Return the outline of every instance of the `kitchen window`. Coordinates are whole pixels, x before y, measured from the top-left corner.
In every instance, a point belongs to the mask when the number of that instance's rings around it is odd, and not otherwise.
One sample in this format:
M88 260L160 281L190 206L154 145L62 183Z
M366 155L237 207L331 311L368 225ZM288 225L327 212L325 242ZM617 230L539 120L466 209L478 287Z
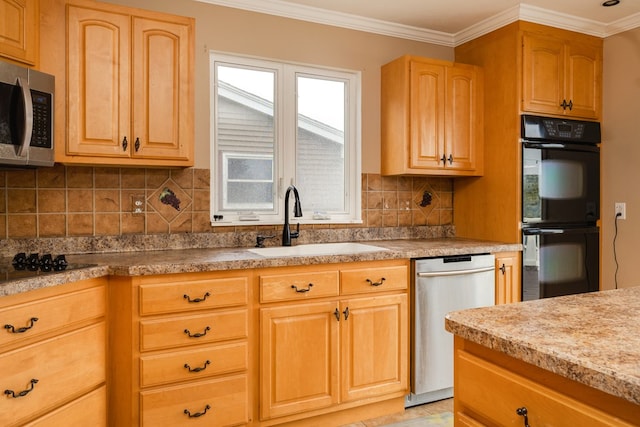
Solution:
M231 55L213 52L210 57L211 71L211 203L212 225L280 224L284 219L284 194L289 185L295 185L300 195L303 214L300 223L361 223L360 132L360 73L356 72Z

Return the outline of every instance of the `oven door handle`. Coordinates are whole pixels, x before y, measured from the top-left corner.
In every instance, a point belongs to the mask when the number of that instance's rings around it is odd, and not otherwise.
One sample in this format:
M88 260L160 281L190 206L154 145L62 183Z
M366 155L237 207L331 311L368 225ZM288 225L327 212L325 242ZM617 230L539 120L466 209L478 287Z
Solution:
M33 127L33 108L30 88L28 82L21 77L18 77L17 81L18 85L21 89L24 103L24 114L25 120L24 124L22 141L18 149L17 154L20 157L25 157L27 154L32 135Z
M554 228L531 228L523 229L524 235L529 235L552 234L566 234L585 233L589 233L598 232L598 228L594 226L595 227L571 228L558 229Z
M460 270L447 271L439 272L421 272L417 273L417 277L434 277L453 276L466 275L479 273L492 271L496 270L494 266L490 267L486 267L474 269Z

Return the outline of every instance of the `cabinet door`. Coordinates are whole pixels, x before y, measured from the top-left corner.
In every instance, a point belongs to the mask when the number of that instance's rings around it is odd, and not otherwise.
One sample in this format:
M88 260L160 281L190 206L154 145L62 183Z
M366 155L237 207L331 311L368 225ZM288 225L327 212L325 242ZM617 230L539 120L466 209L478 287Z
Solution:
M409 167L419 169L440 169L444 167L442 159L446 157L444 150L445 126L445 101L446 79L446 67L441 65L412 62L411 66L410 125L411 131Z
M68 130L67 155L82 155L120 157L130 157L130 122L130 18L126 15L69 5L68 12L68 76L67 91L68 113ZM127 144L123 144L124 138L128 138Z
M496 300L496 304L504 304L521 301L521 293L519 269L519 254L516 252L508 252L506 253L496 254L495 263L496 286L495 290Z
M358 400L396 392L406 392L408 384L408 306L406 294L383 296L346 300L341 303L341 367L342 389L341 394L343 402Z
M191 146L193 139L193 123L191 81L193 62L191 50L191 26L183 24L133 17L133 117L132 152L134 157L186 160L190 158Z
M338 387L339 361L338 338L339 322L334 313L338 310L338 304L334 302L321 302L260 309L261 322L260 365L261 417L265 419L328 407L338 403L339 395Z
M522 109L526 111L562 115L565 111L561 105L565 95L565 78L564 42L555 38L530 35L526 33L523 37L523 102Z
M2 18L0 21L0 56L31 65L35 65L37 57L37 41L39 37L38 0L0 0L0 15Z
M599 115L602 92L601 84L602 78L602 53L599 47L578 42L572 42L566 46L567 70L567 77L566 81L567 89L567 98L571 100L572 104L572 109L566 112L567 115L578 117L598 119Z
M473 67L467 67L459 65L455 65L447 69L447 98L446 120L445 157L447 158L445 165L448 169L465 170L474 170L476 166L476 146L478 131L478 107L478 90L479 80Z

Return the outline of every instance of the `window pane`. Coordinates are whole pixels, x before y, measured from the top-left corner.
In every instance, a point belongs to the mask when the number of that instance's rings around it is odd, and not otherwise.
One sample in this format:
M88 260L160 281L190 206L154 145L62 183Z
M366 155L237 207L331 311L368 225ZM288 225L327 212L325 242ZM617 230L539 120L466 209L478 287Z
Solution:
M274 180L275 129L274 122L275 71L245 67L217 64L216 69L217 112L216 117L216 146L219 171L223 171L221 180L217 182L216 188L222 210L262 210L273 211L275 205Z
M345 107L346 85L344 81L334 80L298 75L296 80L297 88L297 112L296 171L296 182L302 196L304 208L311 213L316 212L345 212Z

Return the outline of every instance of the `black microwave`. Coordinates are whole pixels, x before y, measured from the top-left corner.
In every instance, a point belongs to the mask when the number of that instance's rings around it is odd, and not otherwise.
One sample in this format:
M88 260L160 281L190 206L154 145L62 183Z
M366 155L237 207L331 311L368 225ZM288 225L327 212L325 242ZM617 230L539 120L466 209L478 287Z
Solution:
M55 80L54 76L10 63L0 61L0 166L10 166L14 167L27 166L54 166L54 98Z

